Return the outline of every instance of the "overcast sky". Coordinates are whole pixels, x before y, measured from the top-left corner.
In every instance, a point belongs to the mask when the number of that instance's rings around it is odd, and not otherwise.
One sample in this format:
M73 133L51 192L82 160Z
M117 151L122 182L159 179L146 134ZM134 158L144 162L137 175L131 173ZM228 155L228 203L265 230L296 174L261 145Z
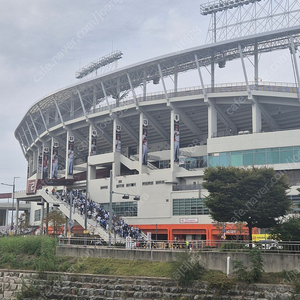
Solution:
M12 184L14 175L20 177L16 182L16 190L25 190L26 182L27 164L20 147L14 136L14 131L31 105L48 94L66 86L76 83L75 72L89 63L115 50L123 51L123 58L118 63L118 67L122 67L158 56L204 44L210 17L200 15L200 4L208 2L201 0L91 0L0 0L0 83L1 119L0 182ZM281 53L277 53L266 57L262 64L261 77L265 80L273 81L294 82L290 62L290 58ZM234 73L227 68L221 70L217 78L221 82L243 81L240 63L237 72L233 66ZM186 74L184 85L191 86L200 85L199 78ZM10 187L0 186L0 193L12 191ZM281 61L276 68L271 66L276 60ZM51 64L51 70L45 71L46 64ZM59 59L53 60L61 52ZM251 61L247 61L247 65L251 65Z

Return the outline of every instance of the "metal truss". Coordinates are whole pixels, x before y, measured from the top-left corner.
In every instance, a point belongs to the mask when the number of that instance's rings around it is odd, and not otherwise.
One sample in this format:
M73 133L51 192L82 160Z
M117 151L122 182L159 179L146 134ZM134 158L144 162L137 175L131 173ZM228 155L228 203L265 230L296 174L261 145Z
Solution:
M219 0L200 7L201 14L205 15L210 14L211 18L206 41L208 43L212 43L260 33L264 32L268 32L276 30L300 25L300 2L295 0L274 0L252 1L235 0L225 1ZM223 4L225 4L222 9L219 7ZM208 13L205 12L206 8Z
M113 65L113 63L116 63L116 61L122 58L123 53L120 51L115 51L93 62L81 69L75 73L75 77L78 79L85 77L95 72L97 76L97 71L103 69L101 68L106 68ZM103 71L100 72L103 73Z

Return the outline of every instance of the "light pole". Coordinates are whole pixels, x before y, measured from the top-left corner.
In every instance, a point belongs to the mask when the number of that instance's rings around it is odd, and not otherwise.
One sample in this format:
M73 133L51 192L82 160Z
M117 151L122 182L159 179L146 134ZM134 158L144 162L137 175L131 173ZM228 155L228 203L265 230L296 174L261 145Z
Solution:
M115 192L113 190L113 179L112 170L110 170L110 191L109 189L110 194L109 211L109 247L111 247L111 238L112 220L112 195L115 194L123 195L122 199L129 199L129 196L133 196L134 197L133 200L138 201L140 200L140 197L137 195L133 195L121 193Z
M15 179L17 178L21 178L19 177L13 177L13 184L0 183L3 185L9 186L13 187L12 198L12 210L11 225L11 230L15 229L14 228L13 226L14 222L13 219L14 221L13 217L14 219L14 212L13 214L14 208L14 202L15 186ZM16 225L18 221L18 216L16 216Z

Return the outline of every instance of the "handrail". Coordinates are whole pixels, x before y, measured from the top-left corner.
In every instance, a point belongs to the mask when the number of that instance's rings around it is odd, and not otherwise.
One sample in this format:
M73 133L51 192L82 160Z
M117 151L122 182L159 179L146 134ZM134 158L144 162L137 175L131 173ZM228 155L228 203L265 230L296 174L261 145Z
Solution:
M125 242L112 247L118 248L137 249L166 250L173 251L185 250L194 251L228 252L247 252L251 251L251 247L249 247L249 241L243 240L188 240L188 244L186 240L153 240L149 241L146 239L141 239L137 240L131 238ZM277 242L279 241L266 240L268 241L252 241L252 248L258 248L261 252L273 254L276 253L300 253L300 241L291 242L287 241ZM59 245L61 246L73 244L79 246L84 244L84 237L59 237ZM93 237L89 237L87 245L96 246L106 246L108 244L98 238Z

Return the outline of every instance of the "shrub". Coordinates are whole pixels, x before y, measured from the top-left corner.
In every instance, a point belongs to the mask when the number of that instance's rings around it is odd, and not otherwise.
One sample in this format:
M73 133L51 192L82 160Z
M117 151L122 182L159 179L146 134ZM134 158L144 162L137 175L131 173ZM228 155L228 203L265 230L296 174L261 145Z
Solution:
M172 277L177 280L179 285L186 286L190 285L195 280L200 279L203 275L205 271L204 267L201 264L199 256L200 255L195 252L186 251L182 252L178 252L175 259L172 263Z
M234 273L239 281L244 281L252 283L254 282L258 282L262 277L264 271L263 270L263 261L260 250L256 248L255 248L251 250L249 254L250 258L250 269L249 271L247 267L245 267L242 261L233 261L234 265L233 270L234 268Z

